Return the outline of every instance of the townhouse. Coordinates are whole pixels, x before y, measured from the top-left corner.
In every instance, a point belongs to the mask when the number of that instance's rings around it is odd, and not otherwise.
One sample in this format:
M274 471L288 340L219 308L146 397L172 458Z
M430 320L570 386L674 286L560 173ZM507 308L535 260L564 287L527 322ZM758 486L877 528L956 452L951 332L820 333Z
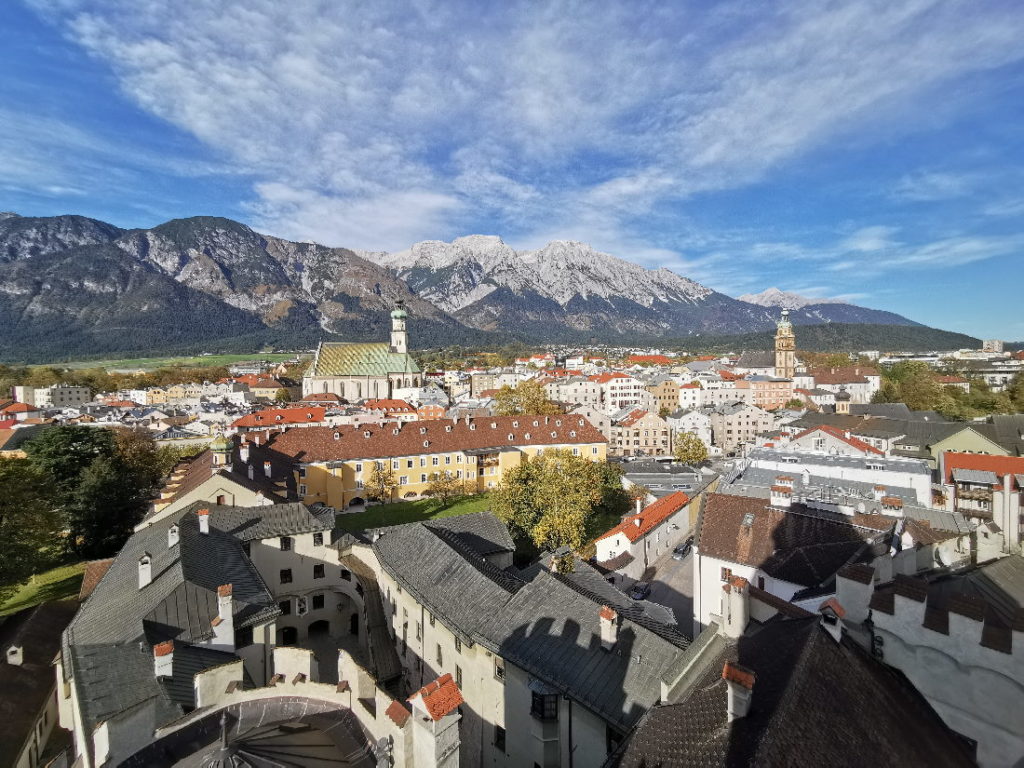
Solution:
M608 446L605 437L583 417L563 415L448 419L400 424L326 427L287 430L270 436L266 442L268 453L293 464L298 497L308 504L320 502L339 509L366 501L366 486L376 464L389 465L395 476L395 499L421 498L434 476L445 472L460 480L466 493L480 492L497 486L508 469L519 465L525 456L535 456L547 449L565 449L594 461L605 461ZM253 438L262 444L259 434Z
M626 409L625 413L616 414L612 417L609 450L612 455L625 456L664 456L671 455L672 445L670 430L668 423L654 412L641 409Z

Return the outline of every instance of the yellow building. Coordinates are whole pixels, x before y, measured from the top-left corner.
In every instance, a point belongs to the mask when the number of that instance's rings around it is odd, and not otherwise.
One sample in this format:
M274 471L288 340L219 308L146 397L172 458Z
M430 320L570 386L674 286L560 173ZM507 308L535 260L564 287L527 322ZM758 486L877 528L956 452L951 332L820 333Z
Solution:
M395 476L394 500L421 498L433 475L447 472L463 482L466 493L482 492L499 484L506 470L519 465L524 456L540 455L545 449L566 449L597 462L606 460L606 438L584 417L560 415L491 417L419 421L402 424L296 428L271 437L267 451L294 463L299 497L307 504L321 502L338 509L367 500L366 487L376 464L389 465Z

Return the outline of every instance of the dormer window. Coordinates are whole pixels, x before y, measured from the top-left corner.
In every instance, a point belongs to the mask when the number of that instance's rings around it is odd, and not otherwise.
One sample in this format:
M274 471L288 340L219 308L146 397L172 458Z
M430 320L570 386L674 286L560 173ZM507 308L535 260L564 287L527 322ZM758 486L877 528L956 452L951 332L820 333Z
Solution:
M446 425L445 430L447 432L451 432L452 430L452 426L450 425Z
M369 431L364 431L363 434L364 434L364 438L368 438L371 436L371 432Z
M550 433L552 438L557 438L557 432L555 431L553 431Z
M536 420L534 420L532 424L533 427L537 427L539 426L539 422Z
M524 439L528 441L531 439L531 433L527 432L524 436Z
M491 421L490 426L492 429L496 429L497 426L495 422L492 422Z
M430 445L430 441L429 440L425 440L423 443L423 447L427 449Z
M476 429L476 425L475 423L471 423L469 424L469 428L471 431L475 431Z
M333 437L334 435L334 440L340 440L341 436L340 432L335 431Z
M519 424L518 420L513 420L512 423L512 427L514 428L518 428Z
M509 433L507 437L508 441L510 442L514 441L514 435L513 433Z
M282 419L282 415L279 414L275 416L276 421L281 421Z

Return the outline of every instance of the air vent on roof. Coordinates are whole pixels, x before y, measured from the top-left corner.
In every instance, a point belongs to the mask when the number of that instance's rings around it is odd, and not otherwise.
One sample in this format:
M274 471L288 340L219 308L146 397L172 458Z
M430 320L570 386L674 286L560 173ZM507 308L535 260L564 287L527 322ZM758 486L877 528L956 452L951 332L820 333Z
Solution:
M581 418L581 419L578 420L578 425L582 427L583 425L584 427L584 422L585 420Z
M430 446L430 442L429 440L425 440L423 443L423 447L426 448Z
M555 421L555 425L556 427L560 427L562 425L560 419L559 419Z
M531 439L531 433L527 432L524 436L524 439L528 441L529 440Z
M496 429L496 422L491 421L490 426L492 429Z
M396 436L400 434L400 430L399 428L395 428L394 430L393 428L393 435L397 435Z
M420 434L426 434L427 430L427 428L425 427L421 427L419 431L420 431Z
M507 437L507 438L510 442L514 441L514 435L513 433L509 433Z
M555 431L553 431L550 433L552 438L556 438L557 436L557 432Z
M575 432L574 430L569 433L571 438L575 438L577 435L576 430Z
M333 436L335 440L340 440L341 436L340 432L335 431Z
M475 431L476 427L476 425L475 423L471 423L469 424L469 428L471 431Z
M450 425L446 425L445 430L447 432L451 432L452 430L452 426Z
M539 426L539 422L536 420L534 420L532 425L535 427Z
M368 438L371 436L371 432L369 431L364 431L363 434L364 434L364 438Z

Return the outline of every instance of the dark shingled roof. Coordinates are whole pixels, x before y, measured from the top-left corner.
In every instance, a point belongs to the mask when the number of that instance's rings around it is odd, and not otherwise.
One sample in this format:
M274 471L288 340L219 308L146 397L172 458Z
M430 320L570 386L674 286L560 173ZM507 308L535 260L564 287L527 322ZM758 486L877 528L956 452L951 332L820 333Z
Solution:
M384 570L461 639L476 642L577 701L619 727L628 728L660 698L660 680L686 648L688 640L680 634L651 630L646 619L623 615L615 653L601 650L599 616L601 605L587 590L562 580L543 569L534 568L517 576L493 566L454 532L430 522L390 527L372 546Z
M52 663L59 649L61 633L79 608L76 600L45 603L4 618L0 624L0 652L5 653L10 646L22 647L23 660L21 665L11 665L0 659L0 723L0 754L4 759L13 761L28 737L37 715L42 709L56 682Z
M818 512L796 504L787 511L769 506L763 498L715 494L709 494L704 510L698 540L698 550L701 555L757 567L774 578L807 587L815 586L829 580L843 565L870 555L872 542L878 537L887 537L893 521L883 516L849 517Z
M606 765L624 768L671 768L689 766L808 766L909 766L974 766L959 740L901 673L877 662L848 637L837 643L820 625L817 617L772 622L733 644L714 643L708 646L677 703L657 706L646 716L624 746ZM725 662L739 663L756 675L749 714L730 723L727 716L727 682L721 678Z

